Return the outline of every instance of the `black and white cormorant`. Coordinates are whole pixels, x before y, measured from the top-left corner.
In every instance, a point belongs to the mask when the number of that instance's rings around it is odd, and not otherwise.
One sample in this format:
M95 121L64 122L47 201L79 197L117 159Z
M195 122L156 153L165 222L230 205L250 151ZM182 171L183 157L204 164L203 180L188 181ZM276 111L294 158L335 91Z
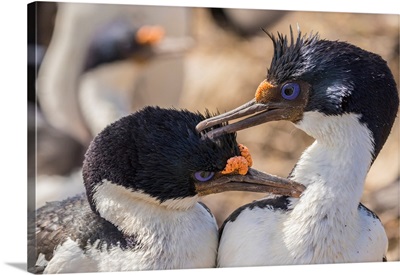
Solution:
M214 139L209 139L204 133L198 134L194 126L207 117L200 114L182 110L147 107L109 125L93 139L85 155L83 166L83 176L86 193L61 201L51 202L37 210L33 233L30 237L30 243L34 259L32 271L50 273L141 270L215 267L218 243L218 229L215 219L207 207L199 202L200 196L226 191L240 191L269 192L298 197L305 187L290 180L269 175L250 168L251 159L244 149L236 141L236 134L223 135Z
M377 215L360 203L367 173L387 139L395 119L399 104L399 96L393 76L387 64L380 56L345 42L320 39L318 34L302 36L299 29L296 38L291 29L290 36L268 34L274 43L274 55L265 79L259 86L253 100L233 110L202 122L196 128L201 131L217 123L227 122L232 119L252 115L235 123L214 130L208 133L210 137L243 129L274 120L287 120L314 138L315 142L306 149L290 174L289 178L307 186L299 199L285 196L268 197L243 206L233 212L223 224L218 253L218 267L326 263L375 262L385 260L388 244L384 228Z

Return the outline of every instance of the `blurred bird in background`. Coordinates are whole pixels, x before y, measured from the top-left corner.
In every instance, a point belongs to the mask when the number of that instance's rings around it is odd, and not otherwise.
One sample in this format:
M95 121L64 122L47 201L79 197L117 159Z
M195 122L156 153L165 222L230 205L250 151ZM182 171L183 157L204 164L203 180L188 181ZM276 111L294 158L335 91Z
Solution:
M93 136L108 124L142 106L148 104L156 104L162 106L176 106L182 89L183 54L193 46L193 41L185 24L170 23L160 10L156 13L152 8L118 5L102 5L59 3L36 3L31 7L30 12L38 12L37 17L47 15L47 22L55 17L51 39L46 43L34 44L30 38L30 48L40 49L42 54L36 54L36 62L27 64L31 74L28 92L30 115L36 111L36 116L29 115L28 128L30 132L30 177L37 175L67 176L80 169L84 152ZM180 23L185 22L188 11L181 9L170 9L168 14L175 17ZM34 132L37 131L37 151L36 166L31 164L35 162ZM62 193L57 188L51 192L46 184L45 192L53 193ZM170 93L158 93L163 87L168 89ZM55 178L43 178L51 185ZM151 68L151 62L157 60L159 65ZM79 176L74 176L72 181L80 183ZM158 78L160 82L149 81L149 77ZM52 6L52 13L40 13L50 9L48 5ZM74 184L62 185L67 189L73 188ZM37 98L37 108L33 107ZM37 73L39 77L31 77Z

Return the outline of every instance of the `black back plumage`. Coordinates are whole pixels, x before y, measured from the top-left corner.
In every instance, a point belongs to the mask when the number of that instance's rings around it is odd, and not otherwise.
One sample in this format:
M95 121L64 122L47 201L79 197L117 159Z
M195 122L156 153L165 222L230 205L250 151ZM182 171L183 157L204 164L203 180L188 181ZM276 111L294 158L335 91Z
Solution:
M367 51L346 42L320 39L318 34L302 35L299 29L297 38L290 29L290 38L279 33L277 37L272 34L267 33L274 43L274 54L266 79L274 85L279 85L289 81L305 81L311 85L311 89L308 102L305 111L317 111L329 115L340 115L348 113L360 114L360 122L366 124L372 133L375 144L375 149L373 153L373 159L375 159L389 135L399 107L399 97L394 78L386 62L378 55Z

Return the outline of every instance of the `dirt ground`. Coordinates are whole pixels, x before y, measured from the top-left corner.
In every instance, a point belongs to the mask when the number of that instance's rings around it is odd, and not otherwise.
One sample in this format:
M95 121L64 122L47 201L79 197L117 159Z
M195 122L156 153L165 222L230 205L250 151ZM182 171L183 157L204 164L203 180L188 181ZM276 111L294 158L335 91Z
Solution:
M183 93L178 107L201 111L205 109L224 111L232 109L252 99L258 85L264 78L271 60L273 47L269 38L261 31L249 38L245 39L219 28L211 19L210 14L204 8L195 8L192 12L191 29L196 45L186 56L184 62L184 84ZM274 33L278 31L288 35L290 24L295 30L298 23L303 33L317 32L325 39L347 41L365 49L381 55L388 63L399 85L399 15L383 15L315 12L288 12L274 24L268 26L267 30ZM400 200L399 143L399 122L397 119L390 136L367 176L362 202L379 216L385 227L389 240L388 261L400 261L399 237L400 233L400 215L399 204ZM288 175L304 150L312 143L313 139L287 122L272 122L238 132L238 141L246 145L252 153L254 168L284 177ZM219 224L237 207L264 196L260 194L236 192L213 195L204 198L204 202L209 206L215 215ZM39 190L50 190L50 185L40 189L40 184L62 180L58 176L51 178L39 175L37 181ZM68 179L81 187L80 174L75 174Z

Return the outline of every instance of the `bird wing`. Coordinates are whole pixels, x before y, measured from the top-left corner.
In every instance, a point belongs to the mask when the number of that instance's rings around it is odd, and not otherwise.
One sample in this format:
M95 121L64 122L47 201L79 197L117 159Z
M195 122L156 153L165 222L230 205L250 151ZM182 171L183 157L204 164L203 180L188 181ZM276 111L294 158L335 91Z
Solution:
M89 205L87 201L86 196L83 194L60 202L58 201L48 203L44 206L38 209L29 222L28 243L28 250L29 256L33 262L33 265L36 265L36 261L42 256L40 262L44 264L52 259L54 250L69 237L74 240L78 239L77 233L73 233L76 226L72 225L80 221L80 216L89 211ZM37 271L42 269L40 267L36 266L35 270Z
M86 196L84 193L60 202L51 202L36 211L35 221L31 222L30 227L37 230L30 230L28 245L30 253L31 260L28 265L33 272L43 270L49 261L53 258L55 249L69 239L73 241L84 251L93 247L100 250L107 249L107 250L117 246L123 250L128 249L133 249L139 244L135 236L127 236L115 226L92 211Z

